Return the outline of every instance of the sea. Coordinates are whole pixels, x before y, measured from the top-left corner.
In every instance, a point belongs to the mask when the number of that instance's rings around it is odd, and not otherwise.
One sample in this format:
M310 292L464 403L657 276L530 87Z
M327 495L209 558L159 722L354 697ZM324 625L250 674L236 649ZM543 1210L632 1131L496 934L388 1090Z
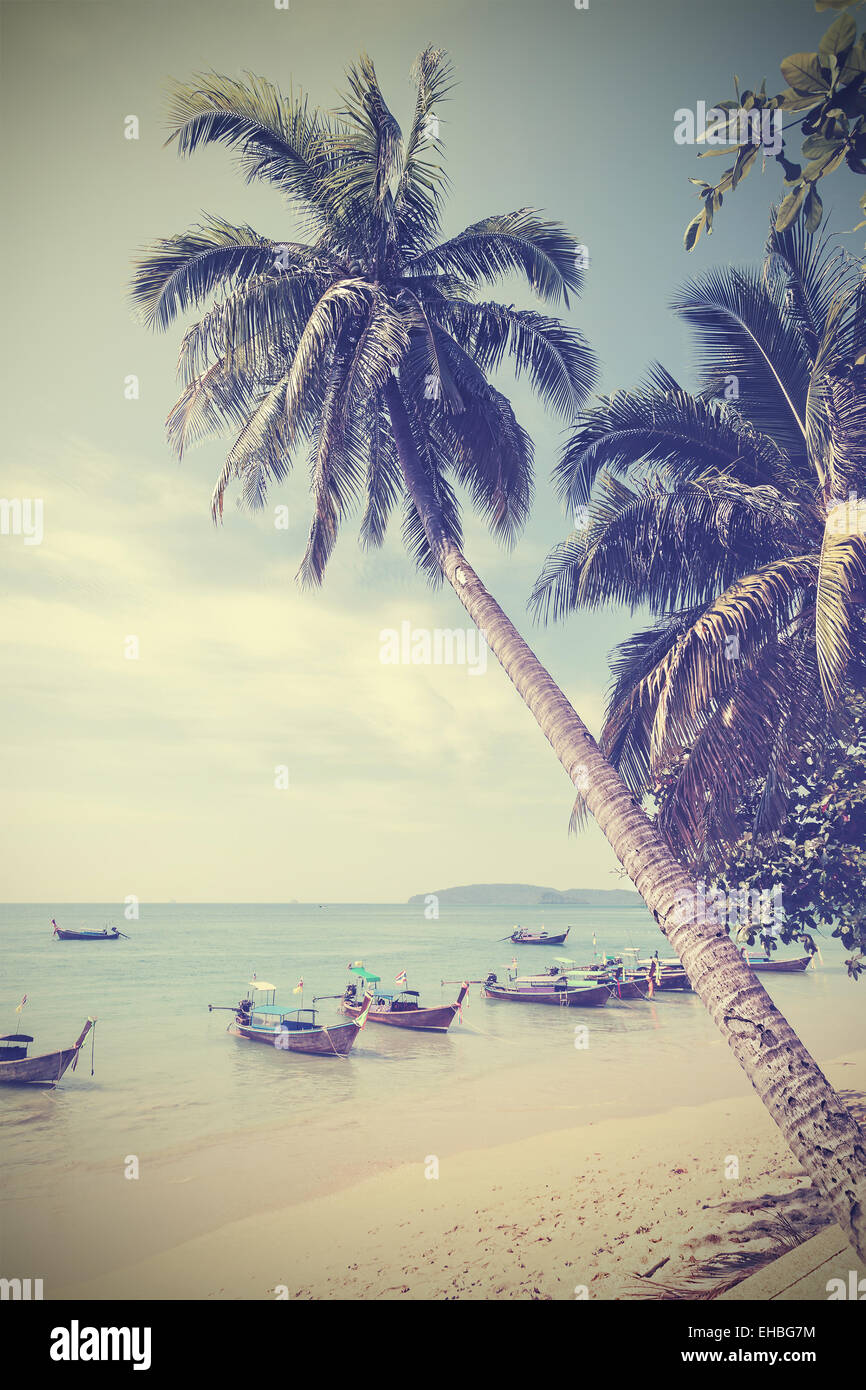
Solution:
M98 1020L94 1036L56 1089L2 1087L2 1162L8 1193L25 1174L31 1195L44 1171L46 1186L81 1167L229 1142L236 1152L278 1139L285 1166L285 1200L301 1200L393 1165L612 1117L650 1113L748 1092L748 1084L695 995L665 992L649 1002L612 1003L603 1009L564 1010L488 1001L474 983L461 1018L446 1035L414 1034L369 1024L347 1059L308 1057L246 1043L226 1033L231 1014L208 1009L243 999L253 976L277 986L277 1003L292 1007L343 992L349 962L363 961L390 990L401 971L426 1006L453 1001L461 980L480 981L492 970L502 978L515 956L522 974L542 970L560 953L584 964L598 954L626 949L671 954L645 908L460 907L441 902L439 918L428 919L422 906L385 904L144 904L131 922L111 904L0 906L0 1024L7 1035L17 1028L34 1036L33 1053L71 1045L89 1016ZM821 941L821 964L801 975L762 976L770 994L820 1062L865 1045L866 982L848 979L839 943ZM107 943L60 942L52 935L51 917L64 927L95 930L114 922L129 938ZM566 948L515 947L505 938L516 926L570 932ZM338 1021L335 999L320 1001L325 1020Z

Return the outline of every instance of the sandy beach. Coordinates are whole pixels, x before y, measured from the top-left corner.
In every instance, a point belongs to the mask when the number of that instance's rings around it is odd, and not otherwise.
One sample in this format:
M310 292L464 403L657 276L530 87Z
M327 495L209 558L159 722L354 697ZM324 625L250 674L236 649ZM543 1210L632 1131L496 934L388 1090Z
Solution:
M462 1152L436 1163L434 1155L324 1196L225 1224L150 1257L56 1290L56 1297L82 1299L573 1299L577 1297L610 1300L678 1295L695 1298L733 1277L732 1262L748 1264L815 1234L831 1217L756 1097L749 1096L637 1118L606 1120L491 1148ZM866 1051L836 1059L826 1067L830 1080L861 1115L866 1084Z

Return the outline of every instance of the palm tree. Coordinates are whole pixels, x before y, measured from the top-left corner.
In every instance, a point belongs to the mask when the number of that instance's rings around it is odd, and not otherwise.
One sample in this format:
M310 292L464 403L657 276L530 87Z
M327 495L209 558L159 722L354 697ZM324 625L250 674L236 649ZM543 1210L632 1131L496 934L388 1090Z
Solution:
M405 544L427 574L444 575L530 709L573 783L586 784L586 803L687 969L692 982L761 1096L860 1250L866 1250L866 1139L731 942L694 916L689 878L562 693L461 553L458 486L465 489L496 535L512 541L531 505L531 446L506 400L486 378L506 357L528 377L542 399L572 419L591 387L594 363L582 337L553 318L476 299L476 287L506 273L521 273L542 300L565 303L580 283L575 241L531 209L484 219L442 243L436 241L445 186L430 121L451 83L446 55L427 49L414 66L417 100L407 139L386 104L369 58L350 70L344 109L332 119L254 77L240 82L211 73L175 90L170 109L171 139L182 155L215 140L235 150L247 179L261 178L282 191L301 216L308 241L278 242L212 217L193 231L157 243L139 260L133 297L151 325L162 328L218 291L218 300L185 335L180 357L186 388L169 417L169 435L177 450L226 425L236 434L214 493L214 515L221 518L226 487L238 479L248 504L262 506L269 481L282 479L301 446L309 448L314 516L300 574L302 583L319 582L342 520L363 495L362 541L378 545L393 507L403 498Z
M552 551L533 592L532 606L544 618L612 602L648 607L656 620L618 646L602 747L634 792L659 791L658 823L672 846L694 871L719 868L742 833L741 802L744 789L760 784L752 832L771 833L783 820L798 752L807 744L816 750L831 733L832 709L846 685L864 683L866 650L861 612L866 565L866 477L866 367L854 365L866 346L866 295L861 266L826 237L814 237L800 224L783 232L771 231L761 271L715 270L686 285L674 308L696 331L702 390L692 395L657 365L641 389L615 394L592 409L567 443L557 473L560 493L586 523Z

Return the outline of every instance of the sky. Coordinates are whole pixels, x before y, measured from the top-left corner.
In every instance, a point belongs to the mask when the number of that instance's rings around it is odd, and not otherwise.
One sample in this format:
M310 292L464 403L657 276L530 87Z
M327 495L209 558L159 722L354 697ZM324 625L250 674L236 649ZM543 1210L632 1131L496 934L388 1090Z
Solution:
M568 0L415 3L411 0L291 0L287 11L266 0L179 0L167 5L126 0L0 0L4 215L2 231L4 432L0 496L42 502L42 541L0 534L3 758L1 900L42 902L205 901L393 901L456 884L499 881L596 888L629 886L597 829L569 838L570 784L499 667L382 664L382 631L466 627L465 615L450 590L430 591L401 550L398 526L381 552L362 552L349 519L320 592L300 591L294 581L310 521L305 462L259 515L228 506L222 529L213 528L208 504L226 445L213 441L177 463L164 440L182 328L154 336L133 318L127 288L136 248L216 213L278 239L292 236L293 222L273 188L245 185L221 146L182 160L163 146L166 81L210 69L237 77L250 70L334 108L347 64L366 49L397 117L409 124L411 59L430 42L451 52L459 84L439 113L452 190L442 232L448 236L484 216L532 204L564 223L591 255L585 292L563 315L587 336L601 360L600 391L635 385L655 358L690 384L690 340L666 306L680 283L714 264L758 260L778 182L775 166L751 174L718 217L715 234L688 257L681 236L696 207L689 177L705 174L694 149L674 143L674 111L733 95L732 78L780 91L779 58L815 46L828 21L807 1L593 0L581 11ZM521 386L502 378L536 449L537 504L517 549L505 553L466 512L466 554L595 733L600 729L609 679L608 651L640 621L622 609L580 614L546 630L532 624L525 603L546 553L569 529L549 482L564 433ZM858 221L853 181L840 176L824 196L840 231ZM506 302L531 302L508 283L494 291ZM138 140L125 139L128 116L138 117ZM287 507L288 527L275 526L275 507Z

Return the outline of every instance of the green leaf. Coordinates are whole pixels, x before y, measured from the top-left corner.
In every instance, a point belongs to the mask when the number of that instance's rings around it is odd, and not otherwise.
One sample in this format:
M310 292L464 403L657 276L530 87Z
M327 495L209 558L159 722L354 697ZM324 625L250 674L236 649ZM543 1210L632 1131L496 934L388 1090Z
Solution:
M689 224L686 230L684 238L684 246L687 251L691 251L697 242L699 238L704 220L704 214L701 210Z
M803 179L808 182L813 182L819 178L833 172L844 161L845 149L843 145L837 154L816 159L807 164L803 171Z
M857 77L866 74L866 34L864 34L852 48L848 55L842 68L841 77L842 83L846 85L854 81Z
M809 190L804 209L806 230L810 233L815 233L820 225L823 213L823 203L813 183Z
M857 35L855 20L848 14L842 14L833 22L820 41L818 51L819 57L827 58L832 55L839 55L847 51L855 42Z
M807 192L807 187L806 183L801 183L786 197L779 208L775 224L776 230L781 231L790 225L797 217Z
M800 178L802 171L801 165L793 163L786 158L784 154L780 152L775 158L783 167L786 183L792 184Z
M812 135L805 140L802 146L802 154L809 160L817 159L823 156L835 154L839 150L841 141L829 140L822 136Z
M772 100L779 109L787 111L795 111L807 109L820 104L821 97L817 95L806 95L791 88L787 88Z
M798 94L811 94L829 91L829 84L820 67L816 53L796 53L782 60L781 71L786 80Z
M731 186L734 190L740 181L748 172L758 155L760 147L755 145L743 147L738 157L733 172Z

